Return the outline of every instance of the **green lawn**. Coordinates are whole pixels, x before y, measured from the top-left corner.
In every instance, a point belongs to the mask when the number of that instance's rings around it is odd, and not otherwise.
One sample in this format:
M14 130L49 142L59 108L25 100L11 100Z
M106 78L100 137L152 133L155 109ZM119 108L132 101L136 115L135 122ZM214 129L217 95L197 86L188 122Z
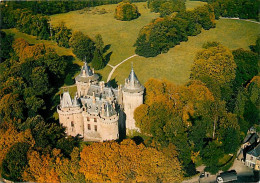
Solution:
M55 26L60 22L64 21L67 27L71 28L73 31L77 30L82 32L88 35L92 38L94 38L96 34L101 34L105 45L111 45L111 46L107 53L112 52L110 60L110 65L115 65L123 60L128 57L134 54L134 49L133 45L135 42L138 35L139 31L143 26L148 24L153 19L159 16L159 14L153 13L147 8L146 3L136 3L141 14L140 18L130 21L119 21L114 18L114 11L117 4L109 5L105 5L96 7L90 12L80 10L62 14L59 14L51 16L51 24ZM108 13L102 15L93 13L97 9L101 9L104 8Z
M191 10L199 6L201 6L207 4L206 2L198 1L194 1L186 0L186 8L187 10Z
M134 63L134 67L138 77L142 83L146 82L150 77L169 80L178 84L183 84L189 80L190 70L194 58L197 51L199 51L204 43L208 41L218 41L231 49L243 48L248 49L248 46L254 44L259 32L260 26L254 23L237 20L231 20L223 19L217 21L217 27L207 31L203 30L202 33L194 37L189 37L188 42L183 42L179 45L173 48L168 53L157 55L159 56L153 58L135 57L120 65L113 74L111 79L115 79L119 84L123 84L130 71L131 63L132 61ZM135 49L133 46L140 30L143 26L148 24L151 20L159 16L159 14L153 13L146 7L146 3L136 3L141 14L140 18L130 21L120 21L113 18L116 5L105 5L93 8L89 11L80 10L51 16L51 24L56 26L59 22L64 21L66 25L74 31L78 30L83 32L93 38L97 34L101 34L106 45L111 45L110 49L106 52L108 53L112 52L110 59L109 64L114 65L134 54ZM59 53L57 54L73 55L72 50L64 48L58 47L57 44L51 41L46 41L38 40L33 36L21 33L15 29L9 29L4 31L14 33L16 37L22 37L29 41L31 44L42 42L54 48ZM105 68L97 72L102 76L102 80L106 81L109 73L112 69L111 67L107 66ZM189 10L205 3L196 1L187 1L186 5ZM103 8L109 13L103 14L94 13ZM75 60L79 63L77 59Z
M136 73L142 83L146 82L151 77L170 80L178 84L183 84L189 80L190 69L197 51L201 49L202 44L208 41L218 41L231 49L242 48L248 49L249 45L254 44L259 30L259 25L248 22L236 20L217 20L217 27L208 31L203 30L202 33L195 37L190 37L188 41L182 43L174 48L170 49L168 53L159 55L153 58L149 58L137 57L133 58L119 66L114 73L111 79L115 79L119 83L123 84L130 71L131 63L133 61ZM94 10L88 12L80 10L63 14L53 15L51 18L52 25L57 25L59 22L64 21L66 25L74 30L80 30L93 38L97 34L101 34L106 45L111 43L111 48L107 51L112 53L109 64L115 65L130 56L134 54L134 49L133 44L135 43L139 30L153 19L159 16L158 14L150 12L145 3L136 3L142 16L137 19L127 22L115 20L113 14L116 5L105 5L94 8ZM189 10L205 3L197 1L187 1L186 5ZM97 72L102 75L102 79L106 81L108 75L111 69L108 65L104 69ZM95 10L105 8L108 13L102 15L93 13Z
M183 84L189 80L190 70L192 64L196 54L196 52L200 50L203 44L208 41L216 41L220 42L224 45L231 49L243 48L248 49L248 46L254 44L259 33L260 26L258 24L237 20L218 20L216 28L207 31L203 30L202 33L194 37L189 37L189 40L187 42L183 42L179 45L173 48L166 54L161 54L156 57L152 58L136 57L132 59L136 73L142 83L143 83L153 76L153 78L166 79L172 81L177 84ZM113 75L111 79L115 78L119 83L123 83L129 72L131 66L131 62L127 62L119 66Z

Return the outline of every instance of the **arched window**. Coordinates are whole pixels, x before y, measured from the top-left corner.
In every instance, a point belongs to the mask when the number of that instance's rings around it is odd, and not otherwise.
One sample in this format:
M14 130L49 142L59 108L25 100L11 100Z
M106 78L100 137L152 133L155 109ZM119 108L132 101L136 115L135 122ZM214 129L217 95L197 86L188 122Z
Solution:
M71 121L71 127L74 127L74 123L75 122Z

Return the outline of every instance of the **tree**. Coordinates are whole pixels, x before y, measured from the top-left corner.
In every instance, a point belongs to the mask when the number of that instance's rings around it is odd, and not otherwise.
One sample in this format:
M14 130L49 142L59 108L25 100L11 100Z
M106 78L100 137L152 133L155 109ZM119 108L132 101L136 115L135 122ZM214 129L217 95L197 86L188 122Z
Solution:
M11 147L4 160L2 163L2 176L5 178L9 180L16 181L22 181L22 174L27 164L27 152L30 146L28 143L24 143L18 142Z
M101 35L99 34L98 33L95 37L95 46L98 51L99 49L99 51L102 55L104 51L104 43Z
M8 152L10 151L11 147L20 142L23 143L27 143L33 146L35 142L29 129L22 132L18 132L14 124L18 123L17 122L13 120L11 121L5 121L0 123L0 153L0 174L2 174L2 164Z
M205 170L206 171L208 171L214 174L216 174L218 172L218 168L217 166L219 158L221 158L223 155L223 149L222 151L221 146L218 141L211 141L213 142L209 142L209 144L203 149L202 153L203 163L207 166Z
M93 56L93 52L95 49L94 43L89 37L85 35L81 32L78 31L73 33L71 38L69 42L70 46L73 48L73 52L79 59L84 60L86 57L86 61L89 62L92 60Z
M112 142L96 143L89 146L85 146L82 151L80 155L81 156L80 165L81 166L80 171L84 174L86 182L88 181L97 182L111 181L112 182L133 181L142 182L154 182L158 181L167 182L181 182L182 178L182 174L180 165L175 155L170 156L166 156L161 152L153 148L147 148L142 144L136 145L131 139L126 139L119 144L116 142Z
M237 88L248 83L259 71L258 62L258 55L255 53L251 51L246 50L239 48L241 49L239 49L232 51L232 53L234 57L234 61L235 61L237 66L236 71L235 87Z
M181 0L170 0L165 2L160 5L159 12L161 17L164 17L173 13L174 12L178 12L185 11L185 1Z
M24 103L22 99L21 101L21 97L19 94L15 94L11 93L3 96L0 101L0 113L4 120L17 119L23 119L24 117L23 110L24 112Z
M13 48L12 47L12 43L14 39L14 35L12 34L6 34L5 32L1 31L0 32L0 37L1 37L0 41L0 45L2 45L0 51L0 63L4 62L6 59L10 58L10 53L11 53Z
M59 176L58 175L55 170L55 161L57 160L59 161L61 157L60 151L56 149L53 149L51 154L44 154L40 155L40 153L36 151L32 151L28 152L28 165L24 171L22 175L23 180L26 181L43 182L41 183L47 182L51 182L56 183L60 182Z
M191 78L198 79L205 83L209 89L213 92L216 97L229 98L231 95L231 84L235 78L236 66L233 56L229 49L221 45L214 47L210 47L199 52L198 52L193 64L191 71Z
M127 1L122 1L124 2L120 2L117 6L115 10L115 18L119 20L126 21L130 21L130 20L138 18L138 17L140 14L138 11L138 9L136 5L132 4L131 3Z
M72 31L66 27L64 22L62 22L64 21L60 22L58 26L53 28L53 32L51 33L53 33L52 38L53 39L57 42L59 46L67 48L69 47L69 39L70 39L72 35Z
M105 64L104 61L105 61L103 57L101 52L97 49L96 49L94 53L94 56L92 62L92 67L97 70L104 68Z

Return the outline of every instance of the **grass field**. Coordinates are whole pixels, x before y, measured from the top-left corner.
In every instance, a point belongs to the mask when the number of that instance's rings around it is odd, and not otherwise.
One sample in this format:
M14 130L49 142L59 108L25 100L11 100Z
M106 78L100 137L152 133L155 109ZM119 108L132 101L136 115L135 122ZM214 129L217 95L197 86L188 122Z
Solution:
M186 8L187 10L191 10L199 6L201 6L207 4L206 2L198 1L194 1L186 0Z
M134 67L138 77L142 83L143 83L152 77L155 78L166 79L172 81L177 84L183 84L189 80L190 70L192 64L196 54L196 52L200 50L203 44L208 41L216 41L220 42L224 45L231 49L243 48L248 49L248 46L254 44L259 33L260 25L252 23L238 20L227 20L222 19L217 21L217 25L216 28L207 31L203 30L202 33L194 37L189 37L189 40L187 42L183 42L179 45L173 48L166 54L161 54L156 57L152 58L136 57L130 60L134 62ZM124 64L120 65L114 73L111 79L115 78L119 83L123 83L129 72L131 66L131 62L125 62Z
M253 23L236 20L217 20L217 27L208 31L202 31L202 33L195 37L190 37L188 41L182 43L174 48L170 49L168 53L159 55L153 58L149 58L137 57L133 58L119 66L115 71L111 79L115 79L119 84L123 84L124 80L130 72L131 62L134 62L134 67L138 77L143 84L146 81L151 77L170 80L178 84L182 84L189 80L190 69L197 51L200 50L204 42L211 41L218 41L231 49L242 48L248 49L249 45L254 44L259 30L259 25ZM89 12L80 10L62 14L55 15L51 17L51 21L52 25L57 25L59 22L64 21L66 25L74 30L80 30L93 38L97 34L101 34L106 45L107 44L111 44L111 48L107 51L112 53L109 64L115 65L130 56L134 54L134 49L133 44L135 43L139 30L153 19L159 16L158 14L152 13L147 8L145 3L136 3L141 14L140 18L127 22L119 21L114 19L113 14L116 5L106 5L97 7L90 11ZM186 6L189 10L205 3L197 1L187 1ZM102 75L102 79L106 81L111 68L108 66L98 72ZM93 13L102 8L106 9L107 13L102 15Z
M139 79L143 83L152 77L163 79L167 79L178 84L182 84L189 80L190 69L197 51L200 50L204 42L211 41L218 41L231 49L242 48L248 49L248 46L254 44L257 36L259 32L260 26L256 24L239 20L234 20L222 19L217 21L217 27L207 31L203 30L202 33L194 37L189 37L188 41L184 42L172 49L167 53L158 55L157 57L151 58L137 57L133 58L119 66L113 74L111 79L115 79L119 84L123 84L124 80L130 72L131 62L133 62L135 70ZM77 30L81 31L93 38L97 34L101 34L106 45L111 45L110 49L106 52L108 53L112 52L110 59L109 64L115 65L134 54L134 44L138 35L139 31L143 26L148 24L151 20L159 16L159 14L153 13L146 7L146 3L136 3L141 14L140 18L130 21L119 21L114 19L114 10L117 5L105 5L93 8L89 11L82 10L74 11L68 13L55 15L51 16L51 24L56 26L59 22L64 21L66 25L74 31ZM64 48L58 47L56 43L51 41L47 41L37 40L36 37L21 33L15 29L4 30L7 32L15 33L15 37L22 37L32 44L43 42L56 50L59 55L73 55L72 50ZM105 68L97 72L102 76L102 80L106 81L108 74L113 69L107 65ZM187 1L186 5L189 10L205 3L196 1ZM98 14L97 11L102 9L103 8L109 13L103 14ZM75 62L79 63L77 58Z

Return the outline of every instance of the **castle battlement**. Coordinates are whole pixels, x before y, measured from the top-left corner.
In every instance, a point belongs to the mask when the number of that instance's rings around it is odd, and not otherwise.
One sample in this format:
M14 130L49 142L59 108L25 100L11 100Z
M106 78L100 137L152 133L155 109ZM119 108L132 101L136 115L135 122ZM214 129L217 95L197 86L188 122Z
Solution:
M119 123L125 123L126 128L129 130L139 130L135 125L134 117L134 110L143 103L143 98L144 88L135 75L133 68L123 87L119 86L117 89L106 86L104 81L98 82L98 76L89 67L86 62L81 70L80 74L75 79L77 88L77 92L73 100L68 92L63 92L63 94L60 98L60 105L57 106L57 111L59 115L59 120L62 125L66 127L66 134L74 136L79 135L83 137L85 141L100 141L115 140L119 138ZM124 112L126 116L125 122L119 114L120 112Z

